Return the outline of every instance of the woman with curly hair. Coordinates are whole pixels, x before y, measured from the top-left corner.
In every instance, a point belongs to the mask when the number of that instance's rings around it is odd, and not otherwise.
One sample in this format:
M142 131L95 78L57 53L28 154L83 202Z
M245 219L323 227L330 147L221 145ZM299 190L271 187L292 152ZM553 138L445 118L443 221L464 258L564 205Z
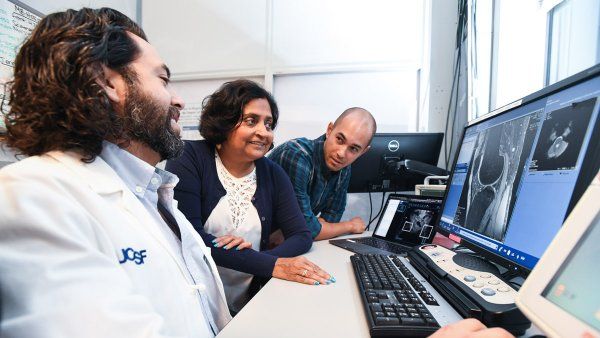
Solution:
M175 198L179 203L179 208L202 236L207 244L213 244L212 254L217 264L225 287L226 296L231 310L238 311L249 299L249 288L253 275L260 277L274 277L313 285L328 284L336 280L311 262L302 257L290 258L307 252L311 247L312 239L295 197L293 188L287 175L279 166L264 156L272 146L274 129L278 119L278 108L272 96L256 83L248 80L239 80L226 83L214 93L205 99L201 113L200 132L204 139L200 141L187 141L182 156L167 163L166 169L179 177L180 181L175 189ZM269 235L278 229L282 230L285 239L283 243L272 249L268 249Z

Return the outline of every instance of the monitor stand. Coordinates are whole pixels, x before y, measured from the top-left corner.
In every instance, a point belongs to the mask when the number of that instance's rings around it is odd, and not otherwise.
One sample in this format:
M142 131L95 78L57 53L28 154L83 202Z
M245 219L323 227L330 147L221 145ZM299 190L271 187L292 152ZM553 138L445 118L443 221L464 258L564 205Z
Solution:
M500 272L498 268L493 264L479 257L466 253L459 252L455 252L455 254L452 258L453 262L460 266L465 268L482 272L486 272L491 273L495 275L500 276Z

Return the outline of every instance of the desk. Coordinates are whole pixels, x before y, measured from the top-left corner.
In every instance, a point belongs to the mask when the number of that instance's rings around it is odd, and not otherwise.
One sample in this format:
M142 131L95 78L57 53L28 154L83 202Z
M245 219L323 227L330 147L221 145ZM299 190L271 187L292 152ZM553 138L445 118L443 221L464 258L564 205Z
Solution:
M337 282L329 285L321 286L306 285L272 278L265 286L219 334L219 338L279 337L288 338L320 337L333 338L337 337L354 338L366 338L370 337L362 302L349 257L354 253L329 244L327 240L314 243L312 248L305 256L335 277ZM529 329L526 336L540 332L536 329Z
M272 278L261 290L223 330L219 335L220 338L233 337L290 337L326 337L330 338L339 337L370 337L366 319L354 274L349 257L354 253L329 244L327 240L314 243L312 248L305 256L336 278L337 282L329 285L320 286L306 285Z

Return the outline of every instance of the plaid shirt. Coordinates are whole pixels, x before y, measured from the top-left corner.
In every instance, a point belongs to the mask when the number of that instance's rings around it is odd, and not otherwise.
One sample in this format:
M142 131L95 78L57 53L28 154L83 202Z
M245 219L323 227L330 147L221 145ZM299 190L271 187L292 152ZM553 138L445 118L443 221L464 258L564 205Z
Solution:
M290 140L274 149L268 156L273 161L280 165L287 173L291 179L300 208L306 220L307 225L314 239L320 232L322 227L317 218L321 217L328 222L333 223L339 222L345 209L347 191L350 179L350 167L344 168L337 172L330 171L326 166L324 159L323 147L326 135L322 136L314 140L303 138Z

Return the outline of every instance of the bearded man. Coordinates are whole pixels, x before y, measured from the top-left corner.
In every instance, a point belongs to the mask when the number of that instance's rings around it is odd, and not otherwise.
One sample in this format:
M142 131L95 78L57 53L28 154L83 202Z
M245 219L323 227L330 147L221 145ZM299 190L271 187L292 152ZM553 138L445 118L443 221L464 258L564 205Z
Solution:
M0 170L0 331L4 337L211 337L216 335L230 319L221 282L209 250L190 224L178 210L172 196L178 177L155 167L158 162L178 156L184 148L177 121L184 104L169 85L170 72L139 26L118 11L107 9L84 9L51 14L42 19L20 50L15 61L14 80L10 87L10 110L5 119L7 129L6 144L27 158Z

